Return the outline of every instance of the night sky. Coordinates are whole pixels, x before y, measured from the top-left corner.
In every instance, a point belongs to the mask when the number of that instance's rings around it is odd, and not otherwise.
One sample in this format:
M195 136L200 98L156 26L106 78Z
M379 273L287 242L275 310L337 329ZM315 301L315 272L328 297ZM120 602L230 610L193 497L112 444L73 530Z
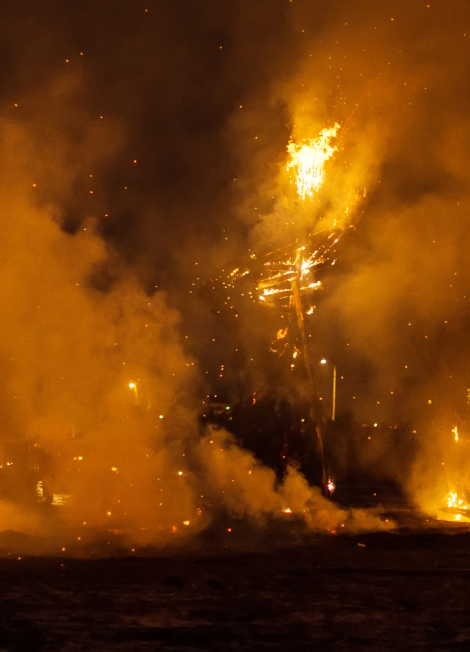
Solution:
M3 187L13 186L37 211L45 211L70 239L76 238L92 222L107 253L87 268L86 284L104 296L131 274L149 298L162 293L162 311L178 310L177 327L185 353L198 370L198 387L231 392L230 371L220 380L218 370L241 347L262 366L272 322L248 307L237 328L228 329L216 316L202 288L240 258L284 240L282 199L289 194L283 176L289 139L313 138L322 128L339 122L346 131L338 157L367 189L367 196L350 222L356 227L343 242L336 267L327 275L310 328L313 358L334 359L343 383L338 390L339 410L352 410L357 419L392 422L428 418L430 409L465 416L469 373L468 254L470 6L460 1L405 1L217 0L38 2L18 0L2 4L0 104L4 149ZM334 181L325 191L321 211L311 208L306 218L313 228L341 191L341 168L330 166ZM331 382L319 372L320 392ZM22 134L18 147L9 133Z

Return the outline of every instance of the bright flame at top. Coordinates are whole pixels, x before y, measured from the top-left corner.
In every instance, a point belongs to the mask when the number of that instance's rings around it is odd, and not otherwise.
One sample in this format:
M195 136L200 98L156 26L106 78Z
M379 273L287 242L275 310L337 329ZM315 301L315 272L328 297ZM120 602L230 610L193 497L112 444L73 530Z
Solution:
M458 441L459 440L458 435L458 431L457 426L452 429L452 432L455 436L455 441Z
M306 196L312 197L314 193L318 191L323 182L324 172L323 170L325 162L331 158L337 148L330 145L331 139L335 137L340 126L337 122L334 127L328 129L324 128L316 138L305 141L301 144L297 145L291 141L286 148L291 156L291 160L287 163L287 170L295 167L296 175L296 182L298 193L304 200Z

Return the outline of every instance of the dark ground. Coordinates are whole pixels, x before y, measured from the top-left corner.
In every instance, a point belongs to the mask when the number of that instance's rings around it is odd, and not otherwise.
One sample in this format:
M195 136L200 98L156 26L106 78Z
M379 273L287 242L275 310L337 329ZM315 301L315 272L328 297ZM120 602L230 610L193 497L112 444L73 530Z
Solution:
M174 650L347 650L470 649L470 528L468 524L438 522L418 516L397 499L394 507L384 504L400 525L392 532L350 536L329 534L303 537L295 546L276 547L276 532L264 532L265 548L259 539L256 552L241 552L230 544L230 535L202 552L163 558L148 556L149 550L136 557L86 560L24 557L0 561L0 649L9 651L70 650Z

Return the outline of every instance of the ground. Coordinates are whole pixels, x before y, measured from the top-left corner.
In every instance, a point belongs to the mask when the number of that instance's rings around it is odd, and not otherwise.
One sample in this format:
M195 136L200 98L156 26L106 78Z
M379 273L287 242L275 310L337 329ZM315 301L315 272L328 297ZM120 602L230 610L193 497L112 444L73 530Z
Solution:
M470 530L468 524L439 522L422 516L402 505L395 507L396 528L391 532L356 535L308 534L289 543L286 536L278 538L279 530L265 531L249 551L230 544L230 535L192 551L184 551L172 556L150 556L148 550L135 557L83 560L48 557L26 557L0 560L0 649L12 651L125 650L135 652L151 650L345 650L470 649L470 619L467 602L470 589Z

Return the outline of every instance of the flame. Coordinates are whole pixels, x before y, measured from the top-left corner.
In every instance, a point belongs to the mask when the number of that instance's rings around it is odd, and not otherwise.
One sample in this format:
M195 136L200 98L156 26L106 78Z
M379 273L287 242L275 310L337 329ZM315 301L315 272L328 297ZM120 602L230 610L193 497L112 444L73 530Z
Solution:
M467 499L469 495L467 495L469 486L466 479L465 482L467 490L460 491L459 488L463 483L456 480L451 483L452 489L448 493L445 499L446 508L441 512L439 517L445 520L451 520L450 518L446 518L445 514L451 513L453 520L458 521L464 520L466 522L470 522L470 506ZM459 442L458 427L454 426L451 431L454 436L454 441Z
M461 498L459 498L457 493L450 491L447 500L447 506L450 508L454 508L466 510L468 509L467 503Z
M286 337L288 332L288 328L284 328L286 329L279 329L277 332L276 338L279 340L280 339L282 339Z
M315 139L306 140L301 144L297 144L290 142L287 147L288 152L292 158L287 165L287 171L294 167L296 174L296 182L298 193L304 200L306 196L312 197L314 193L318 191L323 182L324 174L324 163L332 157L337 148L330 145L331 139L335 137L340 126L337 122L333 128L324 128Z

